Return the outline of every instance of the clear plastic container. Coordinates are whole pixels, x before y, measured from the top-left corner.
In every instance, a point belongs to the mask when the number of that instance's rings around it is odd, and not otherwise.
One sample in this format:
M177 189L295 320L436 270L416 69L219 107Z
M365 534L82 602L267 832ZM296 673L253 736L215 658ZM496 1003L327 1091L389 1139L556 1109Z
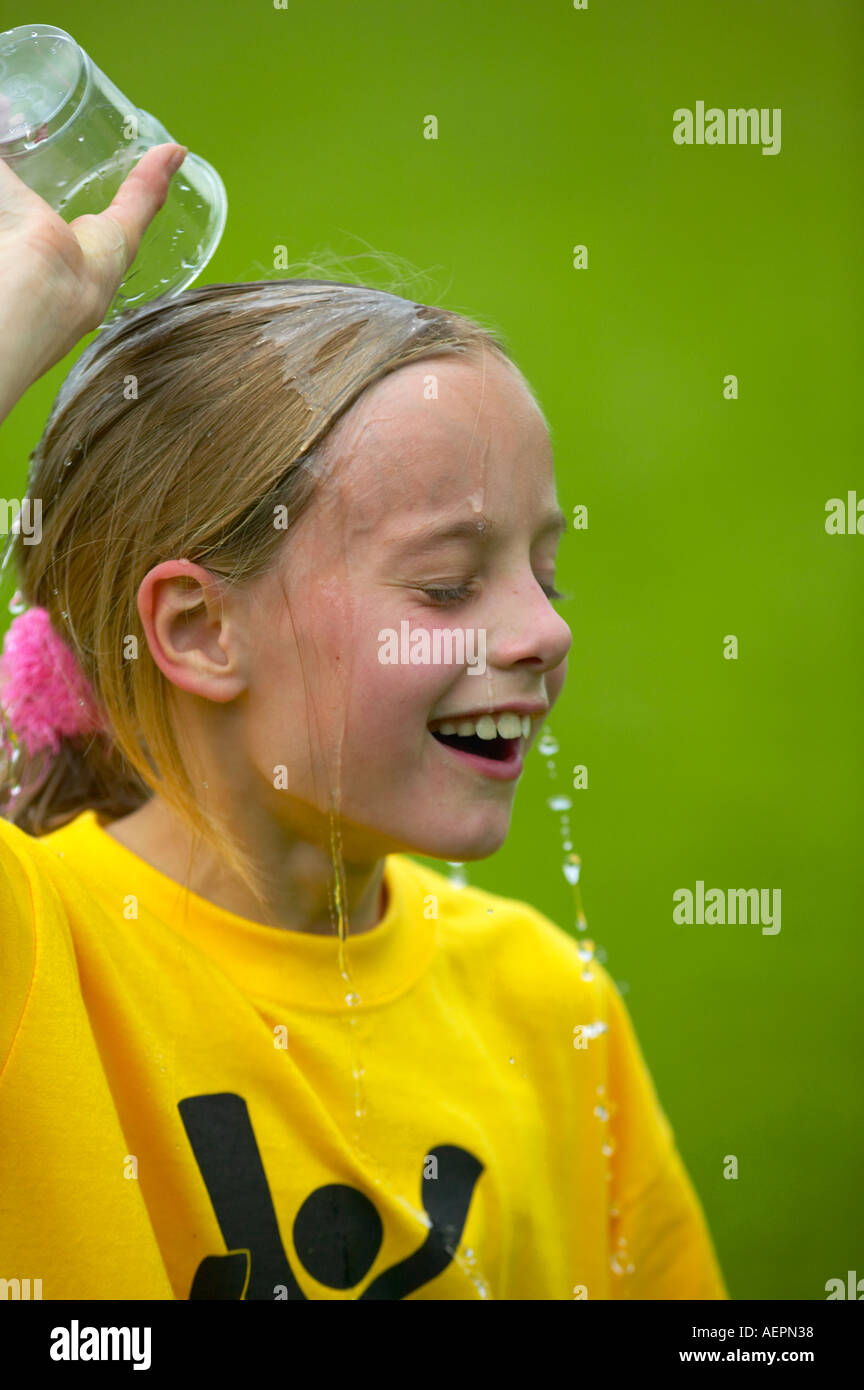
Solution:
M136 106L120 92L69 34L53 25L31 24L0 32L0 156L20 179L68 222L85 213L97 214L106 209L126 176L149 147L175 140L154 116ZM223 182L211 165L190 150L170 182L166 202L144 232L139 250L104 319L107 324L123 311L163 294L180 293L200 274L216 250L226 222L227 198Z

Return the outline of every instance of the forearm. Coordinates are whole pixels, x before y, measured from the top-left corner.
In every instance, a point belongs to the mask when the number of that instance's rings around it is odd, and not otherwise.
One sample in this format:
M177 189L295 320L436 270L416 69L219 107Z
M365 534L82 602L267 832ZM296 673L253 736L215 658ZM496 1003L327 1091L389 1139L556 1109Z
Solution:
M0 271L0 422L5 419L28 389L52 364L52 354L56 361L57 323L52 321L52 307L44 291L38 285L22 286Z
M14 337L10 337L10 328L15 328L0 308L0 339L3 343L3 352L0 361L0 424L4 421L18 401L24 394L35 378L34 373L27 368L25 353L19 351Z

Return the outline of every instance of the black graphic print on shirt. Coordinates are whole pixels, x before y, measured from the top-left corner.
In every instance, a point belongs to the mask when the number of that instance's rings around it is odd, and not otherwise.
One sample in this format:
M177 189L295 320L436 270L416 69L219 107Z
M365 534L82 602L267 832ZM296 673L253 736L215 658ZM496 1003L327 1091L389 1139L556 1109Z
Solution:
M273 1301L282 1285L288 1300L305 1300L283 1246L263 1164L244 1098L232 1093L191 1096L179 1102L178 1109L226 1245L227 1253L204 1257L195 1273L189 1299ZM341 1291L357 1287L379 1254L384 1235L382 1220L372 1200L360 1190L344 1184L328 1184L311 1192L298 1210L293 1227L294 1249L305 1271L323 1285ZM421 1200L431 1223L424 1243L411 1255L378 1274L358 1299L401 1299L437 1277L450 1263L463 1231L475 1186L485 1166L465 1148L444 1144L427 1152L437 1160L437 1179L422 1180L422 1165L428 1155L420 1155Z

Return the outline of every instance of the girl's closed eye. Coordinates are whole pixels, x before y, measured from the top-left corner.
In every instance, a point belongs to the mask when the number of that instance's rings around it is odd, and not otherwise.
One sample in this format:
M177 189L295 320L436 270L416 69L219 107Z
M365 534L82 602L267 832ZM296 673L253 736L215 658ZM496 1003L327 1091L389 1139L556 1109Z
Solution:
M468 598L472 591L469 583L453 586L431 586L422 588L422 592L432 599L437 605L442 606L460 602ZM558 591L554 584L547 584L541 583L541 587L548 598L552 601L569 598L570 595Z
M469 584L464 583L459 585L449 586L435 586L423 587L421 591L437 604L443 606L463 601L473 592Z

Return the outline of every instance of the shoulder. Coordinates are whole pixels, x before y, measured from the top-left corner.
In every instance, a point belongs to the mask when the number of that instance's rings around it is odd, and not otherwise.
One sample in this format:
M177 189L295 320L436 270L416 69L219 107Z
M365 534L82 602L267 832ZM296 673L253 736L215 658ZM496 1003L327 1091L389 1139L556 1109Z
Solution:
M594 942L583 934L573 935L525 901L504 897L473 886L457 887L443 874L403 857L404 872L411 873L426 895L437 897L439 966L450 1001L467 1000L474 1017L494 1018L503 1023L514 1046L521 1044L528 1054L544 1059L545 1075L559 1077L562 1097L571 1093L580 1067L594 1069L611 1094L622 1099L626 1130L631 1137L653 1131L661 1150L672 1140L628 1007L612 975L594 957Z
M592 960L592 943L572 935L526 901L499 895L472 885L456 886L445 874L404 855L392 855L398 873L410 875L428 905L428 915L436 917L441 951L472 973L475 988L481 989L485 981L520 997L550 1001L554 998L601 1006L600 996L616 988L602 966Z
M50 843L52 836L32 836L10 821L0 817L0 904L7 909L13 902L32 913L38 909L42 895L54 896L54 885L60 866ZM0 920L5 920L1 913Z
M37 936L44 940L59 927L65 936L68 922L63 886L65 881L62 861L49 843L50 836L34 837L0 816L0 976L3 966L35 956Z
M50 875L50 863L37 840L6 819L0 817L0 980L0 1070L4 1064L20 1023L30 993L36 967L37 947L37 927L50 918L58 900Z
M7 922L15 915L33 917L32 882L44 871L37 840L6 819L0 817L0 909L0 920Z

